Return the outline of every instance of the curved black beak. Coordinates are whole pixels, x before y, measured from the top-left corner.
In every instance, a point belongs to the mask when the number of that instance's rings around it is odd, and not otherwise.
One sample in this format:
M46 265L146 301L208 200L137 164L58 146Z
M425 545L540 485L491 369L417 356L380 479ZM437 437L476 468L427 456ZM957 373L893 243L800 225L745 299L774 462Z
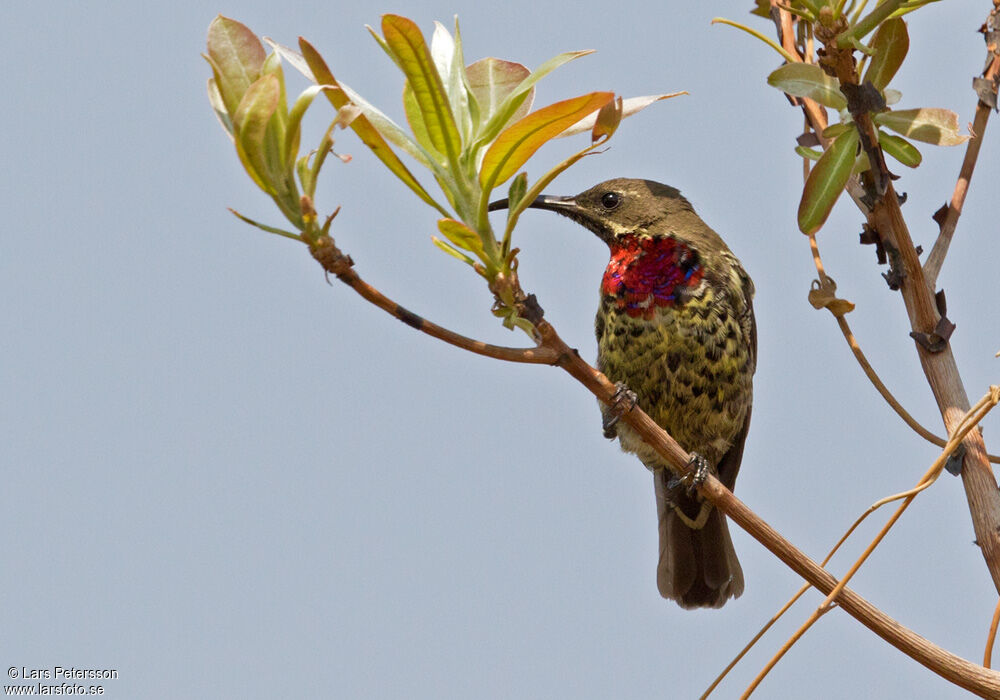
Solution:
M559 212L564 212L576 207L576 203L574 197L564 197L548 195L543 194L537 197L528 207L535 208L546 209ZM490 203L488 206L488 211L495 211L508 208L510 202L505 198Z

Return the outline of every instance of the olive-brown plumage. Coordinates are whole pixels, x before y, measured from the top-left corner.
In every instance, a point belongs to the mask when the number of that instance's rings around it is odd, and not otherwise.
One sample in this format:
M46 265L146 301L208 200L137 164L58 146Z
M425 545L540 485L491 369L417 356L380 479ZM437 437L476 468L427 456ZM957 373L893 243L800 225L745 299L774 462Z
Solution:
M615 179L598 185L572 198L541 196L531 206L554 210L587 227L609 246L611 257L603 278L595 328L598 344L598 367L613 381L622 383L637 395L638 405L690 452L701 454L728 488L734 488L751 414L752 381L756 360L756 330L752 306L753 284L726 244L697 214L676 189L649 180ZM602 405L607 437L617 437L623 450L636 454L653 473L659 519L660 555L656 578L660 593L685 608L718 607L743 592L744 581L723 514L675 480L663 460L624 423L611 420L610 409Z

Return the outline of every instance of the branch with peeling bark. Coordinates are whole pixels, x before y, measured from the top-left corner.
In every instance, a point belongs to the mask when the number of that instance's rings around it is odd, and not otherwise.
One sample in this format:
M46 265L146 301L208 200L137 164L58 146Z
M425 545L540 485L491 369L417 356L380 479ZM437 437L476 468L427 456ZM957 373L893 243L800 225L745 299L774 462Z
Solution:
M879 157L871 160L874 169L880 170L866 189L853 177L847 190L866 218L871 230L893 254L890 273L903 298L920 362L941 413L948 435L953 433L970 404L947 338L949 327L943 318L932 290L933 279L925 274L900 209L900 203L884 165L884 160ZM973 430L964 439L961 473L976 537L996 588L1000 592L1000 492L990 466L981 433ZM851 101L853 91L859 88L851 48L843 49L831 37L825 46L824 63L846 89L845 96ZM878 141L870 112L858 108L853 118L862 144L876 152ZM799 98L807 121L816 133L821 133L827 122L818 104L806 98ZM774 7L785 48L795 50L791 15L779 7ZM930 270L936 277L961 206L948 213L954 220L946 237L938 237L936 261ZM975 163L981 139L974 139L969 144L963 171L966 186ZM989 110L977 110L977 117L981 119L980 132L984 129ZM994 70L995 60L986 71ZM963 185L961 176L956 191ZM960 201L964 201L963 188Z
M946 337L942 337L939 323L942 319L900 208L899 199L885 170L877 180L884 184L885 192L876 198L867 220L883 242L899 252L899 286L910 321L918 357L936 400L949 435L953 432L970 405L957 365ZM977 539L995 585L1000 592L1000 492L988 461L982 436L979 431L972 431L962 443L965 450L961 473ZM869 112L858 112L854 120L862 136L862 142L877 144L874 125ZM856 71L846 69L847 61L836 61L842 86L857 84ZM873 161L873 167L885 168L884 160L878 165Z

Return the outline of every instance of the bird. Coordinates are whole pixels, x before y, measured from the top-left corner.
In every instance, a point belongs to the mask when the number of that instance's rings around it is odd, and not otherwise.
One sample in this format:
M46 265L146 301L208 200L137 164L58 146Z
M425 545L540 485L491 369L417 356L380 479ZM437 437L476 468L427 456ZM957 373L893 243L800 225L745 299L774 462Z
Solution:
M713 472L732 491L742 460L751 414L757 347L753 281L721 237L703 221L676 188L649 180L618 178L603 182L573 197L540 195L527 206L559 213L587 228L608 246L611 256L602 278L595 327L598 348L597 368L619 387L619 398L626 394L690 454L694 463ZM600 405L605 437L618 440L623 451L635 454L653 474L659 525L658 593L685 608L718 608L744 591L743 572L733 546L725 515L698 494L691 484L674 476L665 460L620 419L623 407ZM506 208L506 199L490 204L491 209Z

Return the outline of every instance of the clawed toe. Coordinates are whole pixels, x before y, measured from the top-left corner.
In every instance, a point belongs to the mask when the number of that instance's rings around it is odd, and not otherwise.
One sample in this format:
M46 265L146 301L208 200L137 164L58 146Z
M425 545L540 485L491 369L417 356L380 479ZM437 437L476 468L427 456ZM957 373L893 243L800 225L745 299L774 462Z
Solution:
M689 457L688 464L689 469L687 475L683 477L671 477L668 483L668 504L674 511L683 524L693 530L699 530L703 528L713 507L712 503L706 501L702 502L697 516L693 519L688 516L672 496L673 492L682 488L686 490L689 495L693 495L696 489L704 483L710 473L714 472L712 465L700 454L691 452Z
M708 475L714 471L712 467L706 459L698 453L690 453L687 465L689 469L688 474L684 479L690 493L702 485L706 479Z
M638 398L636 393L632 391L622 382L616 382L616 389L608 409L605 413L602 425L605 437L613 439L616 435L614 428L624 414L632 410L637 403Z

